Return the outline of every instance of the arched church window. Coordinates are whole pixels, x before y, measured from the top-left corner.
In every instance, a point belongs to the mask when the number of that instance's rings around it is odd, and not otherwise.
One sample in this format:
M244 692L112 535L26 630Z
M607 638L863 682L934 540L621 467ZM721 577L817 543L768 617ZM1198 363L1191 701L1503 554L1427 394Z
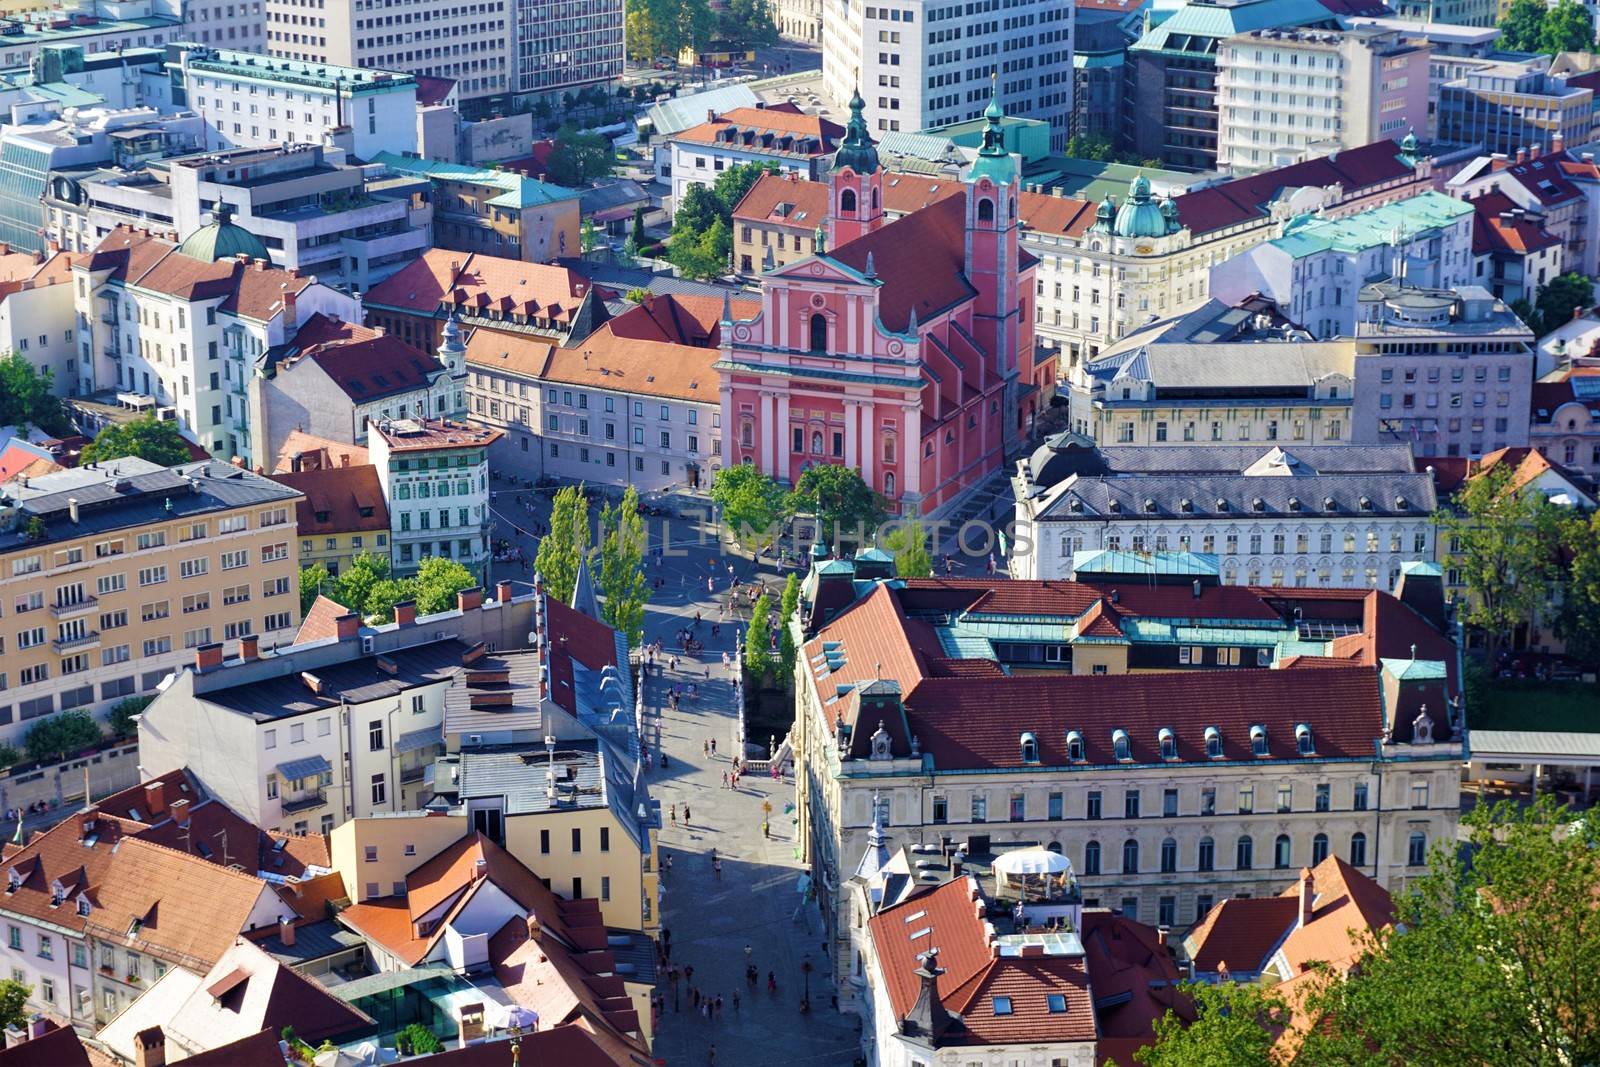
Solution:
M992 222L994 219L994 204L992 200L985 198L979 200L977 215L979 221L986 222Z
M857 202L857 197L855 191L850 189L845 189L841 194L839 203L839 207L841 214L852 215L856 212Z
M818 313L811 316L809 326L810 352L825 352L827 348L827 318L822 314Z

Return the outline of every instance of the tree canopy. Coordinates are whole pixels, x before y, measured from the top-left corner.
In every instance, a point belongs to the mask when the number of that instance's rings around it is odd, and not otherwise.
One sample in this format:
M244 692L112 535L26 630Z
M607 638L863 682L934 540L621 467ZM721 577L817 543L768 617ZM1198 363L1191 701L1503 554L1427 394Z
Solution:
M732 247L732 214L735 207L763 173L778 171L775 163L765 162L734 165L718 176L712 188L694 184L687 188L675 211L667 258L685 274L700 278L713 278L728 272Z
M1576 309L1587 307L1594 303L1594 289L1592 280L1576 272L1569 272L1553 279L1539 290L1534 306L1534 321L1527 323L1539 337L1553 331L1571 320Z
M611 141L603 135L591 132L582 132L572 125L565 125L555 135L555 144L548 158L546 177L550 182L571 188L584 186L597 179L612 174L615 161Z
M1513 0L1499 24L1502 47L1517 51L1553 53L1563 51L1594 51L1595 43L1592 20L1585 6L1577 0L1558 0L1552 5L1547 5L1541 0Z
M541 538L535 561L535 569L541 577L549 594L564 603L570 603L576 584L579 560L590 549L592 532L590 525L588 500L581 485L564 487L555 494L548 532Z
M71 432L71 424L61 400L53 394L53 373L50 368L37 368L18 353L13 352L0 357L0 426L22 426L31 424L50 434L61 435Z
M419 615L433 614L456 608L458 592L479 586L478 578L466 567L456 560L442 557L425 557L420 561L417 573L410 581L414 582L414 597Z
M810 514L818 520L817 539L830 543L841 539L864 545L887 513L882 499L867 486L857 469L834 464L816 464L803 472L791 494L788 508L791 514Z
M319 562L302 567L299 578L299 595L302 617L309 612L317 597L332 579L325 565Z
M602 510L599 523L601 535L600 562L597 585L602 599L601 609L605 622L627 636L631 648L642 643L645 611L650 595L650 583L645 572L645 555L648 545L647 531L639 510L639 498L635 487L629 486L619 504L614 507L608 502Z
M894 556L896 564L896 575L904 578L932 576L932 561L928 548L928 533L919 522L909 521L904 523L898 523L884 535L882 547Z
M135 456L163 466L172 466L190 461L192 455L175 422L157 419L154 415L148 415L120 424L113 424L103 428L83 450L80 463L101 462L128 456Z
M721 512L723 526L744 549L754 552L763 550L774 542L781 533L787 502L785 492L772 477L750 464L737 464L719 469L712 480L711 497Z
M38 722L25 734L24 745L30 759L41 763L58 761L67 755L95 744L104 739L102 729L86 710L68 710Z
M715 34L718 21L707 0L629 0L626 4L625 37L630 55L639 59L668 58L675 61L685 45L708 44Z
M0 1028L24 1027L28 1020L27 1001L33 988L14 979L0 980Z
M776 663L771 651L772 631L770 621L772 606L770 597L763 593L753 605L751 622L746 635L744 651L745 666L750 675L761 685L773 674Z

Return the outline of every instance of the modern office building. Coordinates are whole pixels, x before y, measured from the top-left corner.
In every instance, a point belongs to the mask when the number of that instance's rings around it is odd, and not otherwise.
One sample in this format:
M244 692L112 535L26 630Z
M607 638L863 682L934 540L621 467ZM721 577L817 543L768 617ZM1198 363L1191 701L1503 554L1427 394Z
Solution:
M1451 143L1480 146L1486 153L1503 153L1513 158L1520 152L1541 155L1559 139L1574 146L1594 139L1594 89L1574 86L1545 72L1549 61L1543 56L1528 60L1500 62L1468 71L1463 77L1440 86L1436 122L1439 140Z
M165 239L182 240L209 222L225 205L233 223L259 237L273 265L314 275L326 283L364 292L430 247L432 207L369 194L362 169L347 164L344 150L304 142L278 147L228 149L202 155L150 161L137 170L102 169L80 177L60 176L51 187L63 196L50 205L52 234L65 249L90 250L119 225L148 229Z
M1052 150L1063 150L1070 132L1073 109L1073 42L1074 6L1071 0L1021 0L1007 7L938 2L934 0L897 0L892 4L865 6L845 0L822 0L823 92L835 106L843 107L858 91L863 99L869 129L878 136L891 132L913 132L951 123L981 119L993 92L1007 115L1036 118L1050 123Z
M164 468L135 457L10 482L0 503L0 523L12 531L0 552L0 593L9 618L0 704L0 733L13 744L38 719L58 711L85 708L101 714L124 697L149 693L198 647L245 640L287 641L301 618L294 580L299 571L294 516L299 492L233 466L215 461Z
M1270 169L1388 139L1398 142L1413 130L1427 131L1430 45L1393 31L1362 27L1348 30L1259 29L1222 41L1217 54L1216 104L1218 124L1216 166L1238 174Z
M1418 22L1482 28L1494 27L1504 10L1504 5L1497 0L1395 0L1391 5L1396 18Z
M482 577L488 562L490 521L487 454L490 446L502 436L502 431L445 420L406 418L369 427L369 451L391 513L391 562L396 575L413 574L422 560L431 557L454 559Z
M1075 5L1075 31L1073 58L1075 75L1071 135L1078 138L1101 139L1115 144L1122 136L1124 125L1123 109L1127 101L1127 49L1143 32L1142 14L1150 0L1079 0Z
M1217 3L1212 0L1189 0L1160 19L1153 10L1145 32L1129 49L1131 95L1125 110L1123 143L1141 158L1161 159L1168 168L1189 171L1210 171L1218 162L1218 71L1223 42L1247 32L1270 29L1339 29L1338 20L1326 6L1304 0L1245 0L1235 3Z
M206 120L206 149L278 147L290 143L323 143L334 128L342 128L349 143L342 145L360 159L370 159L380 151L409 152L416 148L417 83L409 72L369 61L359 67L320 61L305 61L227 49L175 45L167 49L173 107L192 109ZM270 13L277 0L267 0Z
M1211 272L1211 295L1225 303L1236 303L1256 294L1275 301L1286 316L1321 341L1354 334L1361 288L1376 278L1392 278L1420 288L1449 289L1475 283L1474 248L1475 213L1472 205L1432 190L1335 220L1306 216L1288 222L1282 236L1255 246L1215 266Z
M1534 361L1533 332L1498 299L1481 287L1471 286L1452 291L1413 288L1377 282L1362 289L1356 334L1355 392L1352 439L1357 444L1394 443L1410 445L1419 456L1481 457L1492 450L1528 444Z
M511 55L512 91L519 102L540 99L557 102L563 94L615 81L622 76L625 62L623 0L540 0L515 3L515 39Z

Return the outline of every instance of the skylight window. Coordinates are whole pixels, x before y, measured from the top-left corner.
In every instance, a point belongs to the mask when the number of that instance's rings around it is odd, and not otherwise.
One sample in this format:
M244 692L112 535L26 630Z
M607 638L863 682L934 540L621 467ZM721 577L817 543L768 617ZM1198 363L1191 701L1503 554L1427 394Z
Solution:
M1006 996L995 996L993 999L993 1011L996 1016L1008 1016L1013 1014L1012 1001L1010 997Z
M1048 1005L1048 1009L1051 1014L1059 1014L1066 1013L1067 1009L1067 1003L1065 995L1061 994L1049 994L1047 998Z

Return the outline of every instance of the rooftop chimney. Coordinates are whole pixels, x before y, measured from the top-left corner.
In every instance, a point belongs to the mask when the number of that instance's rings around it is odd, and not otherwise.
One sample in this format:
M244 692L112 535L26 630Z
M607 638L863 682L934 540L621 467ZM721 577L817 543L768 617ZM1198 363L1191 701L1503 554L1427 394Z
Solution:
M162 1027L157 1025L138 1032L135 1037L135 1067L165 1067L166 1062L165 1036Z
M1315 887L1313 875L1309 868L1302 868L1299 890L1299 916L1298 925L1302 927L1310 922L1313 916L1315 897Z
M361 622L360 616L354 612L347 612L335 618L338 638L342 640L356 636L359 630Z
M340 454L340 466L348 469L350 462L350 454L346 452Z
M247 662L256 660L259 656L259 636L254 634L240 636L240 659Z
M95 833L97 823L98 811L97 807L89 806L78 813L79 829L79 841L84 840Z
M146 784L144 788L145 800L145 805L152 818L163 813L167 810L165 791L165 784L162 780L158 779Z
M219 642L213 642L196 647L195 653L195 673L201 673L221 667L223 660L223 644Z
M513 597L513 584L509 581L500 581L496 583L495 598L498 603L505 604L509 603Z
M181 797L171 801L170 810L174 822L180 827L187 827L189 820L189 800Z
M416 604L414 600L405 600L394 604L395 621L398 626L407 626L415 623L416 617Z
M68 497L68 506L70 521L75 524L79 522L79 503L76 497Z
M295 926L292 916L280 916L278 923L278 938L285 947L295 946Z
M480 585L458 592L458 609L464 613L468 611L481 609L483 600L483 590Z

